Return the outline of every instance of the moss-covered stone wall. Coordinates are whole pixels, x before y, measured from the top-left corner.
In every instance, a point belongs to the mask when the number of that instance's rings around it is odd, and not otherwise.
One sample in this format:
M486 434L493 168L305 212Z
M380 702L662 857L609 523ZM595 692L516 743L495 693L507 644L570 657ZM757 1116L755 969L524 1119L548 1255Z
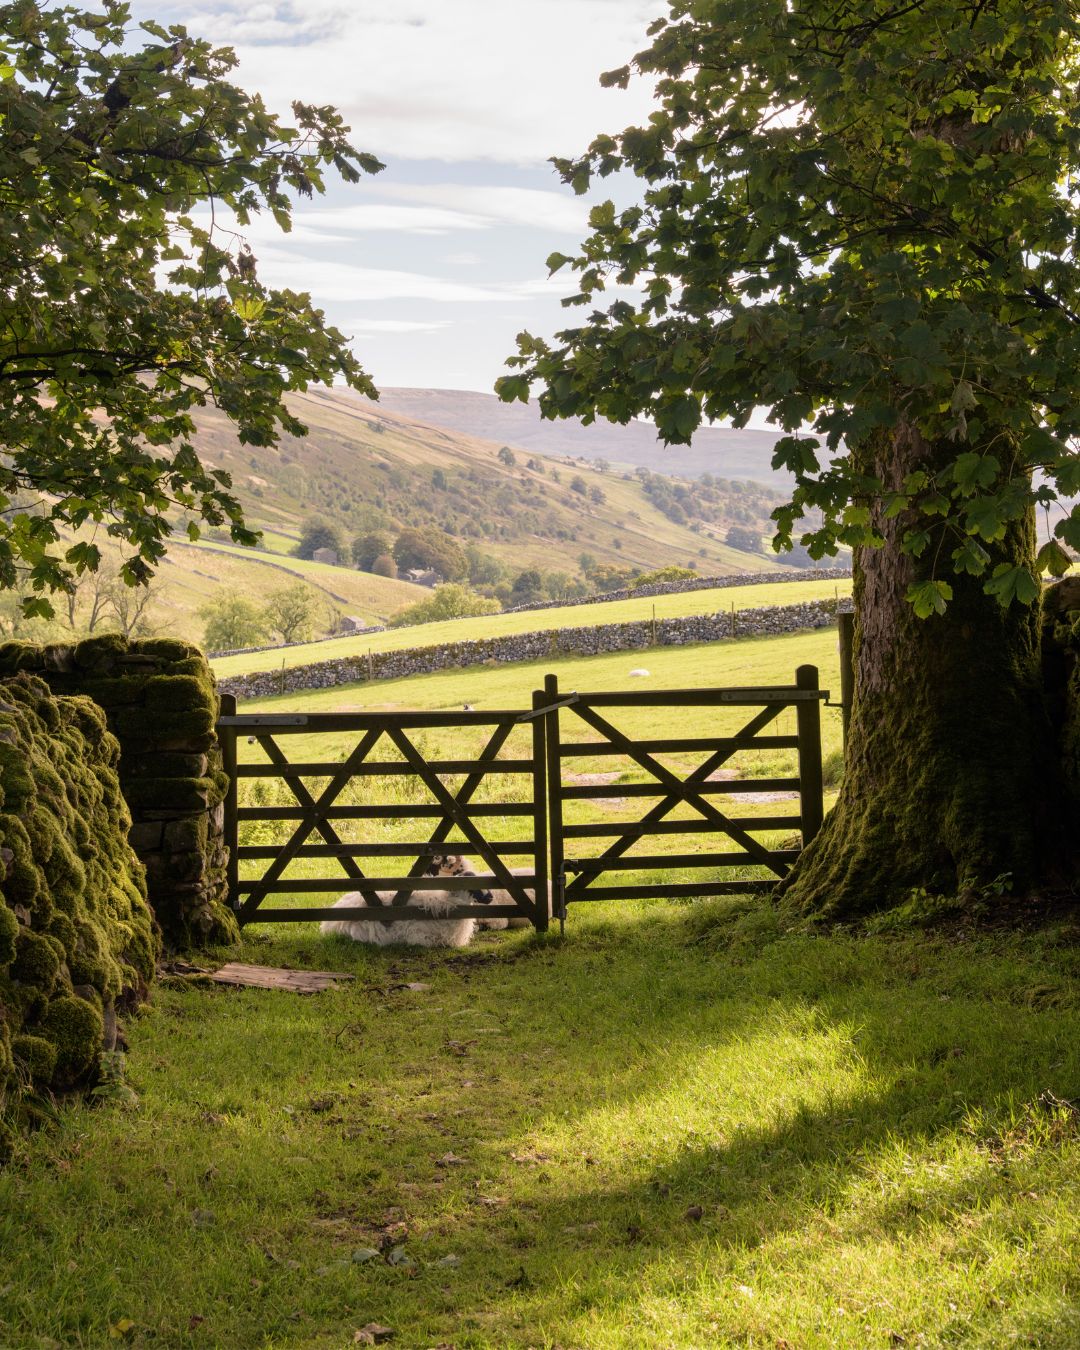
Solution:
M130 843L145 866L149 900L167 942L176 946L195 946L233 941L238 934L235 920L227 905L226 852L224 841L224 800L227 784L215 731L218 701L212 674L199 648L169 639L129 640L111 633L72 644L38 645L14 642L0 645L0 677L26 671L45 681L55 694L85 694L101 707L120 748L119 780L132 819Z
M129 843L130 816L118 782L119 743L108 731L103 711L87 697L55 697L44 682L26 674L0 680L0 1119L6 1103L25 1088L69 1088L86 1080L115 1038L115 1012L140 1001L154 975L159 938L147 900L143 869Z

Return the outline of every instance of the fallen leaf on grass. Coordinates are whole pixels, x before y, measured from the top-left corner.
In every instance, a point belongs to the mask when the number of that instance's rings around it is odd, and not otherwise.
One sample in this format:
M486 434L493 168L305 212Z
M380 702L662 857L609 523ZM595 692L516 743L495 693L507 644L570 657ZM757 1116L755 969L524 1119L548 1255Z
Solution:
M469 1046L476 1044L475 1040L463 1041L448 1039L444 1045L445 1051L458 1057L465 1057L468 1053Z
M533 1165L550 1162L551 1156L538 1151L529 1151L522 1153L511 1152L509 1156L513 1161Z
M416 1270L416 1265L404 1247L398 1246L391 1249L388 1253L386 1259L390 1266L408 1270Z
M206 1320L205 1316L197 1314L192 1314L188 1320L188 1330L194 1330Z
M688 1207L684 1215L685 1219L692 1222L700 1222L704 1212L702 1206L694 1204Z
M362 1344L373 1345L382 1343L391 1339L394 1334L393 1328L371 1322L354 1332L353 1339L353 1344Z
M135 1329L136 1324L131 1318L122 1318L115 1323L109 1325L108 1332L110 1340L122 1341L130 1338Z
M377 1249L368 1247L355 1248L351 1255L351 1262L358 1264L363 1264L379 1257L380 1253Z
M468 1160L449 1152L435 1160L435 1165L439 1167L448 1167L465 1165Z
M455 1254L448 1254L432 1263L435 1268L458 1268L461 1264L461 1257Z

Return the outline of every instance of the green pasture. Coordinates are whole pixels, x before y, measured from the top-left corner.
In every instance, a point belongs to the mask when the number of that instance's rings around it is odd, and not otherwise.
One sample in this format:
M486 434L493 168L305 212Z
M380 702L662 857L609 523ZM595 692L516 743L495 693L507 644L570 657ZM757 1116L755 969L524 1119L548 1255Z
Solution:
M688 905L617 903L584 910L565 939L490 933L462 953L369 950L307 932L252 933L231 957L352 972L354 982L315 997L192 986L159 988L148 1011L128 1025L131 1099L69 1106L27 1142L0 1179L0 1343L8 1350L85 1346L345 1348L370 1323L393 1329L392 1347L470 1350L798 1347L802 1350L891 1350L899 1346L1070 1349L1080 1342L1080 1116L1080 1020L1075 929L1005 937L786 933L767 901Z
M802 1350L893 1350L897 1346L1070 1349L1080 1341L1080 931L1063 923L1029 932L807 932L788 927L769 899L619 901L573 906L565 934L481 933L467 950L366 949L305 924L251 927L221 958L343 972L355 978L319 996L229 989L168 975L143 1013L128 1022L127 1084L56 1110L0 1175L0 1345L6 1350L235 1347L311 1350L365 1343L356 1333L377 1324L404 1350L611 1350L798 1347ZM813 662L836 690L836 633L828 630L783 637L443 673L247 703L245 710L524 708L549 669L567 690L791 683L797 665ZM701 712L661 707L609 713L639 735L706 734ZM460 729L414 733L430 758L466 756L483 733ZM393 804L424 789L411 777L356 780L355 800ZM340 761L352 736L282 738L293 759ZM791 752L739 756L742 774L786 772ZM379 839L415 838L415 825L390 819L375 826ZM827 758L839 748L838 713L822 714ZM527 819L494 820L502 839L525 838ZM743 714L732 708L708 715L707 727L730 730ZM582 772L610 770L614 759L597 754L571 761ZM618 760L612 792L642 772ZM273 783L244 780L244 794L281 792ZM579 820L622 808L587 801ZM272 838L276 824L249 826L247 838ZM242 760L255 763L259 748L241 741ZM693 756L664 757L686 770Z
M276 648L213 660L212 664L219 677L280 669L326 660L482 638L505 636L548 629L585 627L638 620L661 619L722 612L780 605L851 595L850 577L824 581L766 582L750 586L709 589L658 596L577 605L440 622L280 649Z

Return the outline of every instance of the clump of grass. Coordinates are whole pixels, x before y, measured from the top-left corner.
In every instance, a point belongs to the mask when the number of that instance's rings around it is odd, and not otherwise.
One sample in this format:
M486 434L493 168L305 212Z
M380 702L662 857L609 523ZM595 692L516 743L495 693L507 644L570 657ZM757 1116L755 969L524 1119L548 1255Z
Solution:
M1080 1334L1079 1185L1080 1009L1026 998L1035 985L1074 986L1080 966L1075 946L998 933L970 934L963 943L919 930L873 936L789 932L769 902L722 898L688 910L631 902L572 906L566 938L494 933L460 953L374 950L320 938L310 925L245 933L238 959L351 971L353 983L310 999L257 990L159 989L152 1014L134 1024L127 1069L139 1106L75 1107L25 1143L15 1166L0 1175L0 1345L110 1345L110 1327L132 1345L345 1345L371 1321L395 1329L394 1345L482 1350L548 1345L587 1347L789 1345L835 1350L906 1344L1072 1348Z

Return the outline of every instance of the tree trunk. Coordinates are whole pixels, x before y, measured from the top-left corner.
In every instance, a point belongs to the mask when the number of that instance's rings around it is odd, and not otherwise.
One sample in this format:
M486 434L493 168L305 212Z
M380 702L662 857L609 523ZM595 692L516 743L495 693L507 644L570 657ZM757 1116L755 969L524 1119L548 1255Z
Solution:
M919 620L904 598L910 584L931 575L933 546L917 561L899 548L906 521L878 521L886 542L883 548L858 550L854 561L855 629L855 686L842 789L823 827L780 888L785 904L808 915L845 920L895 904L915 888L955 895L1008 874L1015 892L1026 893L1060 855L1062 797L1040 675L1040 607L1014 604L1005 610L982 590L984 578L950 576L949 545L943 546L938 575L948 577L955 593L945 616ZM872 470L894 489L914 469L934 465L934 449L911 428L901 428L879 449ZM993 546L994 562L1034 564L1034 517L1014 525L1004 540Z

